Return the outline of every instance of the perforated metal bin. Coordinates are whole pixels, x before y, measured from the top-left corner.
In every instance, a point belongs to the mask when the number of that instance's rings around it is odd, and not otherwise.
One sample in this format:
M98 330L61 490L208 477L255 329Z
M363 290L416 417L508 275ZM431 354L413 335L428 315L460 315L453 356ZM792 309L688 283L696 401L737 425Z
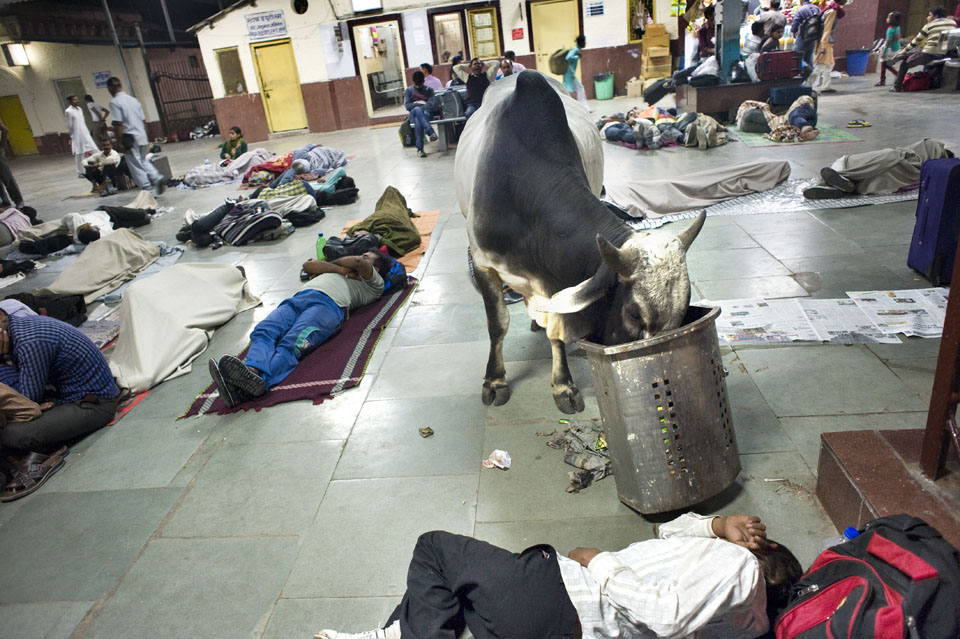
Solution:
M691 306L683 324L679 329L648 339L610 347L585 341L580 343L588 354L620 501L643 514L657 513L691 506L719 493L732 483L741 469L715 324L721 309Z

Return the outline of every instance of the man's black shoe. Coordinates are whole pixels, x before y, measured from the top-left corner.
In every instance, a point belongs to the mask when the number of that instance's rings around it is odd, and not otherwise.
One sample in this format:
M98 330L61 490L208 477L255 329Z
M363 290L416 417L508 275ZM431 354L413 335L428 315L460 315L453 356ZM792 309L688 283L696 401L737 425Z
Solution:
M807 199L815 200L832 199L837 199L845 197L850 194L833 187L822 185L818 185L807 188L803 192L803 196Z
M254 397L258 397L266 394L266 381L252 369L245 365L243 361L233 355L224 355L219 361L219 368L227 383Z
M856 190L856 184L850 179L845 177L831 167L825 167L821 169L821 177L827 185L848 193L854 193Z
M218 391L221 401L230 409L234 408L238 403L237 398L233 390L225 380L216 361L211 358L208 363L208 369Z

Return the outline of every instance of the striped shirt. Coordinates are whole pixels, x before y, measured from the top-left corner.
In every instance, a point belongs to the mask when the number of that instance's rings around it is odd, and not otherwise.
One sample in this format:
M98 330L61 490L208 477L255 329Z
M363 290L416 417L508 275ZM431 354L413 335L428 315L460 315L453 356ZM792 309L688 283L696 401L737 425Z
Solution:
M0 366L0 382L5 383L29 399L39 403L44 401L47 386L51 385L56 389L60 401L66 403L78 401L90 393L104 399L112 399L120 393L104 357L91 340L74 327L64 322L46 316L36 315L32 316L10 316L8 320L12 354L15 366Z
M307 188L302 180L294 180L273 188L266 188L261 191L258 197L261 199L268 200L281 197L297 197L307 194Z
M951 17L945 17L936 19L924 25L918 33L913 39L904 49L905 52L917 47L921 47L924 53L935 55L944 55L948 51L946 50L947 42L946 33L958 27ZM943 34L943 40L941 44L941 34Z
M645 639L662 638L697 638L752 639L767 632L766 593L757 558L746 548L715 537L711 526L712 518L689 513L659 527L659 539L635 543L618 552L601 552L591 560L587 568L561 555L558 559L564 584L581 621L584 639L599 638Z

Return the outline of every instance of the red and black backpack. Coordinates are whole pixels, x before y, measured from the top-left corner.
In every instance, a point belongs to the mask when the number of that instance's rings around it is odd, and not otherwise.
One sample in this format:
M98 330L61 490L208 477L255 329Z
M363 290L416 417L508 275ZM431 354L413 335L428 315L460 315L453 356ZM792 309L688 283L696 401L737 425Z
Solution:
M822 552L795 587L790 602L775 624L776 639L952 639L960 637L960 556L957 549L944 540L938 531L920 519L906 515L893 515L869 522L858 537Z

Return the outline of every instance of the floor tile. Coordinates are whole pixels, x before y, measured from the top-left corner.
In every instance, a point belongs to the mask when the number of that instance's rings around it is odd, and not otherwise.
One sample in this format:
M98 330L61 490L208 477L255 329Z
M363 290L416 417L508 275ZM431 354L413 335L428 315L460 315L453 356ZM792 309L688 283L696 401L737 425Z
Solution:
M470 342L404 347L394 347L386 357L378 375L377 384L370 390L369 399L390 399L416 397L430 397L479 393L490 345L485 341Z
M309 638L322 629L329 629L352 633L367 631L383 626L400 601L400 597L353 597L347 598L281 599L276 604L262 639L276 639Z
M47 602L0 605L0 636L7 638L67 639L92 606L94 602L74 602Z
M360 385L315 405L310 400L284 403L262 411L249 410L222 416L218 418L228 427L224 435L230 444L336 440L343 440L348 437L356 416L371 386L371 381L376 376L366 376ZM200 419L212 419L206 416Z
M221 446L198 475L172 518L163 528L162 535L166 537L216 537L282 535L298 535L309 526L323 497L324 487L331 476L342 448L342 442L293 442L274 444L242 444ZM246 469L242 475L237 475L236 468Z
M171 423L170 418L142 419L141 415L132 413L113 426L106 428L100 438L101 444L86 452L69 455L67 465L49 482L49 489L55 491L88 491L163 487L171 485L176 475L205 439L216 422L212 420L182 420Z
M483 430L485 407L479 402L464 402L462 397L435 397L426 402L420 399L369 401L364 406L334 474L334 479L443 475L477 472L479 462L482 458ZM431 427L435 433L427 438L421 437L418 428Z
M444 251L459 249L466 253L466 248L468 245L468 236L465 228L448 228L441 233L435 249Z
M487 406L486 421L487 425L518 423L523 423L533 420L553 420L574 417L581 419L599 418L599 411L592 374L587 361L583 356L568 356L568 365L574 381L580 390L585 406L584 411L573 416L561 412L553 399L551 380L552 361L544 359L538 360L510 361L506 362L507 378L511 392L510 400L502 406ZM480 403L482 378L477 380L474 389L476 402Z
M477 474L467 475L332 481L313 525L303 540L295 565L282 595L289 598L328 597L396 596L405 591L407 565L418 536L433 529L468 535L473 533L477 491ZM348 564L342 560L345 556L353 558Z
M938 358L942 339L938 338L906 337L901 335L902 344L871 344L866 347L883 360L903 358Z
M249 637L265 620L279 594L297 551L296 539L269 539L212 539L182 540L160 539L152 541L92 623L85 636L94 639L141 636L161 628L165 637Z
M687 261L691 279L698 281L751 278L784 275L790 274L787 269L762 248L743 248L741 249L703 250L689 256Z
M467 252L466 248L457 246L452 248L447 248L440 250L435 250L429 260L429 273L433 275L449 273L458 273L468 271L467 258ZM445 230L452 230L448 223Z
M843 237L831 229L825 228L821 230L814 230L808 229L786 231L782 229L776 233L762 234L751 234L753 238L767 251L777 259L781 259L838 254L846 255L860 252L860 247L856 243Z
M447 273L433 274L429 273L422 279L412 297L411 301L413 305L449 304L454 303L483 303L479 292L475 289L469 273L461 271Z
M909 387L914 391L926 402L930 402L938 359L934 358L899 358L887 360L886 365L891 370Z
M463 342L484 341L488 339L487 320L482 302L477 303L443 304L411 307L405 316L401 329L394 342L395 346L406 346Z
M887 368L865 347L827 345L778 348L738 349L738 354L749 374L777 416L832 415L892 411L904 412L926 409L926 403Z
M113 587L179 497L181 489L142 489L81 493L52 493L38 495L18 510L14 518L0 529L0 547L30 549L20 554L6 552L4 570L0 572L0 603L40 601L92 601Z
M765 298L769 299L780 298L803 297L808 295L807 291L791 276L776 276L772 277L758 277L747 279L738 279L697 281L696 284L703 296L711 300Z
M758 244L741 228L735 224L713 225L715 218L710 218L692 245L688 254L694 256L702 252L712 250L721 250L751 248L759 248Z
M819 231L825 229L825 225L810 214L803 212L785 213L735 216L735 223L750 235L776 233L785 229Z
M561 526L554 520L478 523L475 537L517 553L535 544L550 544L561 554L566 555L575 547L594 547L606 550L619 550L633 543L654 538L654 524L646 520L638 514L633 513L625 516L601 517L590 517L564 520ZM587 497L594 487L589 487L581 493Z
M575 469L565 463L563 452L546 446L549 437L536 435L537 432L561 431L564 427L551 419L531 423L486 427L484 454L499 449L507 451L513 457L510 470L484 469L480 476L480 495L477 522L506 522L522 520L561 520L589 517L606 517L629 514L634 512L617 500L615 481L610 477L601 480L580 493L564 492L570 481L568 473ZM575 418L570 423L586 423Z
M907 429L926 427L926 412L913 412L911 413L884 413L832 416L788 417L781 420L784 428L809 467L815 475L818 465L820 446L820 435L825 432L860 430Z
M724 365L729 374L725 380L729 397L734 428L737 437L738 449L741 454L790 450L794 447L776 416L735 353L730 353L724 357Z

